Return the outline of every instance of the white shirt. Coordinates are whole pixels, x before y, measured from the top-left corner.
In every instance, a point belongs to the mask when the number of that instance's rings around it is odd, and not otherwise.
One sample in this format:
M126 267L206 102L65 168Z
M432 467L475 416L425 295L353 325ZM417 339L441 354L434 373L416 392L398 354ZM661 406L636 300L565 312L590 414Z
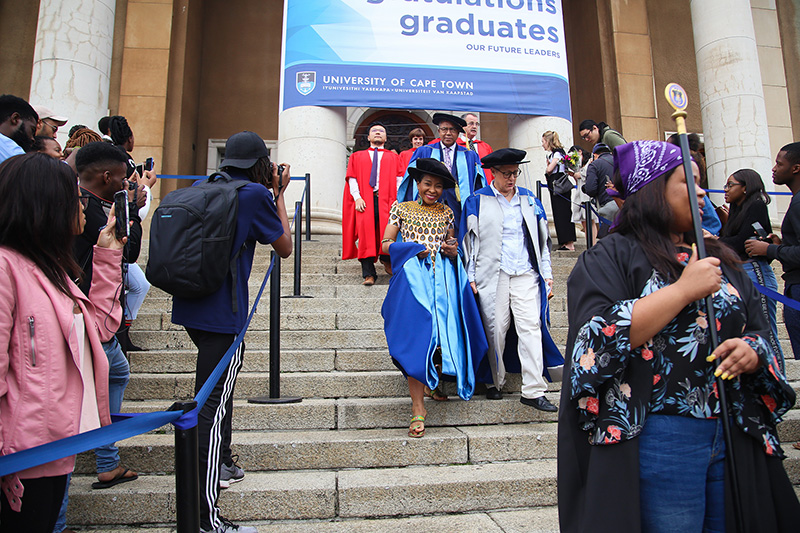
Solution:
M523 219L518 190L515 186L514 196L509 201L491 184L503 213L503 224L500 268L511 276L521 275L533 269L527 248L525 244L524 233L522 229Z
M351 195L355 201L361 198L357 180L354 176L347 179ZM380 169L384 151L383 153L379 148L378 155L378 163L376 181L373 191L378 191L380 182ZM370 147L368 150L371 163L373 161L375 147Z
M490 185L497 199L503 214L503 223L500 268L510 276L515 276L525 274L533 269L531 261L525 242L522 225L523 219L520 196L517 188L510 202L495 188L493 183ZM468 266L468 280L471 282L475 281L476 269L475 261L471 261Z
M20 155L25 153L23 149L14 141L10 138L1 133L0 134L0 163L11 157L16 155Z

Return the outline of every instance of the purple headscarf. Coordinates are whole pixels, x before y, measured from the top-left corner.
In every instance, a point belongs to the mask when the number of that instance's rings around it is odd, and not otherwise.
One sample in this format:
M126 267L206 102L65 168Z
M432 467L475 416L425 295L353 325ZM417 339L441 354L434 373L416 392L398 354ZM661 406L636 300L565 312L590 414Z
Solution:
M636 192L656 178L679 166L683 163L680 147L665 142L648 140L646 141L635 141L616 147L613 152L614 168L619 171L624 189L623 191L608 190L609 194L625 199Z

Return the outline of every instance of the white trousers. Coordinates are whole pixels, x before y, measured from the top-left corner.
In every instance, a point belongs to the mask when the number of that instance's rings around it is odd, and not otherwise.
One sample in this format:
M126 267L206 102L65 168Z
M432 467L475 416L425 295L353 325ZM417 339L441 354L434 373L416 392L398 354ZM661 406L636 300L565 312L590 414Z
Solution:
M516 330L519 338L518 353L521 365L522 384L521 389L522 396L526 398L535 398L543 396L547 387L543 374L543 362L540 308L541 304L538 274L532 271L518 276L510 276L501 269L495 296L495 323L489 326L489 339L493 344L497 357L489 357L495 385L500 390L506 382L506 372L502 356L505 348L506 336L510 326L512 312Z

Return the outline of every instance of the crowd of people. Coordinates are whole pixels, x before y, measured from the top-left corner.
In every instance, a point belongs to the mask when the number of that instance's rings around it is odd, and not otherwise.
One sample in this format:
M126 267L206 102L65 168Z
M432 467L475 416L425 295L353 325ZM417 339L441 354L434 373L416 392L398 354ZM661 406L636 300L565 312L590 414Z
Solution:
M698 258L680 140L630 142L604 123L581 122L580 137L592 143L592 155L576 145L566 152L555 131L544 132L541 145L547 153L546 172L559 250L574 250L575 225L583 222L583 231L594 231L572 206L590 200L601 213L598 243L580 257L568 280L569 332L564 361L548 332L547 296L553 286L550 233L542 204L530 191L516 185L526 153L512 148L491 151L479 158L464 117L435 114L440 139L414 148L405 168L394 169L386 194L371 181L375 195L389 197L364 216L370 234L342 233L345 246L371 245L384 226L380 252L392 277L382 310L390 356L407 378L412 404L409 438L425 435L425 395L437 401L449 400L439 385L443 379L455 380L459 397L468 401L479 383L485 383L487 399L502 399L507 371L522 373L520 401L542 411L559 411L545 396L547 379L563 379L559 416L559 505L562 531L586 531L603 522L612 530L649 531L684 530L727 531L736 515L726 489L731 474L725 470L726 453L736 458L745 527L757 531L790 531L800 518L800 507L784 468L776 427L796 399L784 376L784 360L777 334L775 302L756 291L753 281L777 289L770 261L777 258L783 265L787 297L800 296L796 205L793 199L783 225L783 240L772 234L767 208L769 197L757 172L746 168L731 174L725 187L728 208L716 208L706 196L705 162L698 136L691 135L690 166L708 258ZM772 181L800 192L800 142L785 146L777 156ZM730 399L732 438L729 451L722 434L719 386L724 386ZM350 183L367 183L377 164L376 157L346 175ZM713 300L719 346L711 347L706 296ZM796 312L785 307L785 322L794 346L798 337ZM372 124L369 138L385 140L385 126ZM607 490L609 479L622 479L623 492ZM353 185L344 196L358 194Z
M677 140L629 142L603 122L583 121L578 128L592 152L575 145L566 151L555 131L541 135L557 242L553 245L545 208L533 192L519 185L528 153L511 147L495 150L478 138L479 115L433 114L439 137L426 144L423 129L411 130L412 149L400 154L386 149L387 128L379 122L368 126L369 149L350 155L343 192L343 259L359 259L364 286L376 284L378 260L391 279L382 309L389 355L408 381L411 409L408 437L425 436L426 400L449 401L443 381L454 381L457 396L469 401L483 383L487 400L503 399L509 372L521 374L520 403L545 413L559 413L559 506L562 531L583 531L600 522L624 531L675 529L725 531L734 514L726 492L725 455L735 455L746 523L767 531L790 530L800 517L800 506L784 469L776 426L795 401L778 338L776 302L756 291L754 283L778 289L770 261L782 263L787 297L800 299L800 208L793 197L778 236L772 233L763 179L752 168L735 171L724 186L728 208L714 206L708 198L702 144L692 137L689 176ZM6 283L0 285L0 415L3 455L110 424L110 414L120 412L130 373L126 352L138 349L127 334L151 284L137 263L157 176L149 161L138 166L132 156L135 136L125 116L100 117L96 131L83 125L72 126L63 149L54 136L69 118L7 94L0 99L0 264ZM184 327L198 351L194 384L199 391L245 324L255 243L270 244L282 258L291 255L292 243L284 198L290 167L273 163L262 138L247 130L229 137L219 173L195 185L228 182L234 191L230 258L223 258L227 274L220 286L202 295L173 294L172 321ZM245 355L242 343L198 414L201 531L253 533L255 528L233 524L219 513L219 492L246 475L231 453L233 389ZM73 456L3 477L0 498L0 531L64 532ZM550 335L548 302L554 291L552 253L575 249L577 223L600 238L581 256L567 282L569 333L564 356ZM139 475L121 463L118 449L112 444L96 448L97 490L136 480ZM777 153L772 179L800 193L800 143L791 143ZM698 258L689 199L693 182L709 258ZM783 311L795 358L800 354L800 314L787 306ZM731 401L732 450L722 437L720 383ZM590 201L601 214L599 227L590 226L575 205ZM559 408L546 397L548 380L563 381ZM128 228L116 224L119 205L125 205ZM720 345L712 349L710 327L716 327ZM705 297L713 303L716 324L711 323ZM607 491L610 478L623 489Z

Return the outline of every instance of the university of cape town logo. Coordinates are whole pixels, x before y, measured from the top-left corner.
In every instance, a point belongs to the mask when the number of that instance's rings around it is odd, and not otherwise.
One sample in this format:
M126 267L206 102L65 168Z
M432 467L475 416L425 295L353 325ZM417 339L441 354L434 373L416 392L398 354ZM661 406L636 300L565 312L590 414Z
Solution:
M299 92L304 96L309 94L315 89L315 84L316 72L313 71L309 72L298 72L296 76L296 87Z

